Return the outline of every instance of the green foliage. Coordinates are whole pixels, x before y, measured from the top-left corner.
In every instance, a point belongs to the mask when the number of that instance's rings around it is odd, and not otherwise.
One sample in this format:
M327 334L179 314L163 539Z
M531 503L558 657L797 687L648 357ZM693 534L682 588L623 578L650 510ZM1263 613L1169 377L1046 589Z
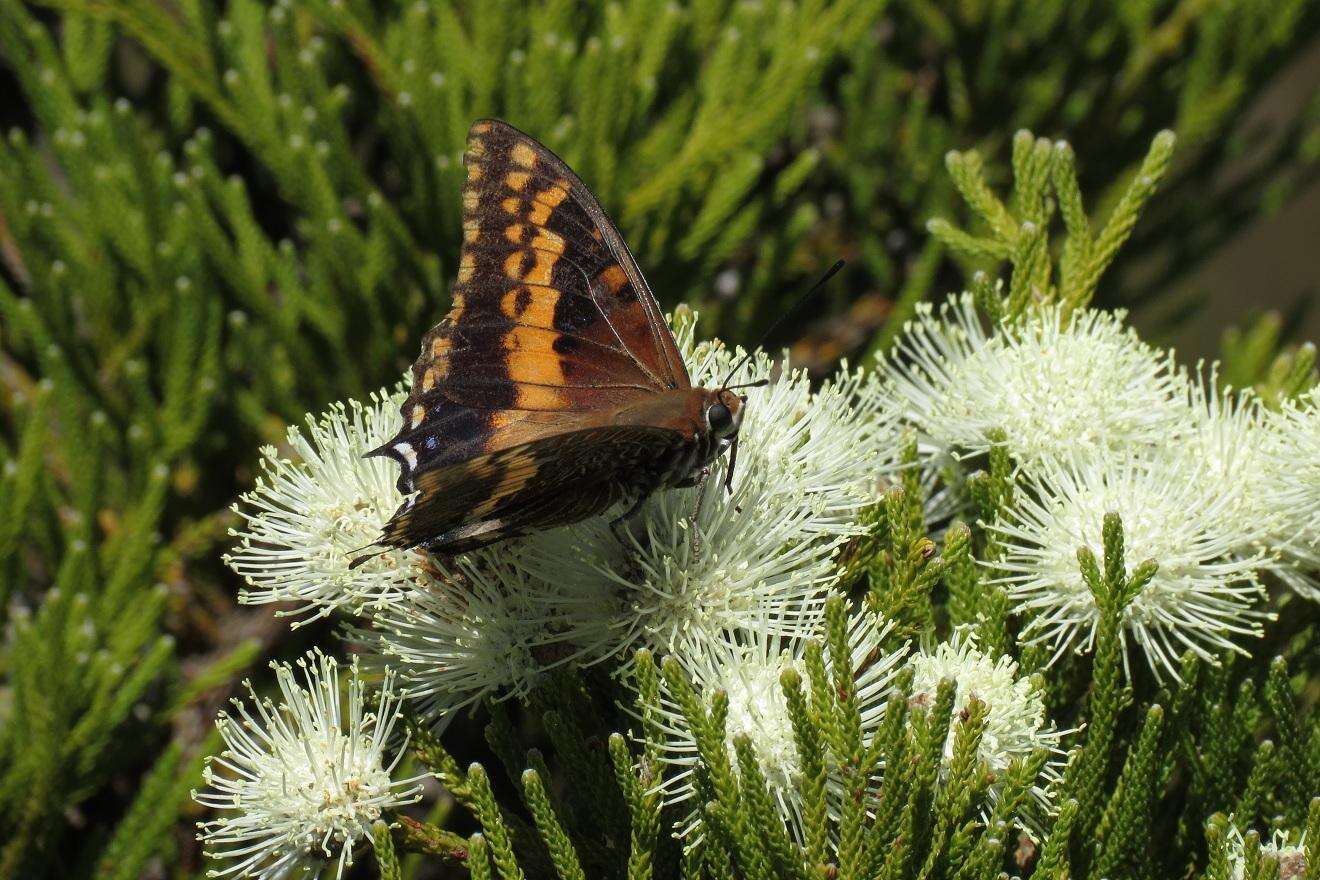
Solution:
M0 67L12 92L0 154L0 728L0 876L140 876L156 862L180 876L200 866L186 831L186 795L212 742L199 732L235 682L277 647L265 618L233 607L234 584L214 564L257 449L309 409L395 381L423 330L444 313L459 240L462 137L474 117L498 114L535 133L572 163L618 220L666 304L698 304L709 332L745 339L779 314L798 282L841 254L857 258L839 289L856 302L881 297L888 320L804 353L822 364L849 349L882 349L918 302L968 275L988 316L1014 315L1029 298L1132 303L1203 262L1228 235L1315 176L1317 106L1288 121L1229 189L1206 186L1254 140L1236 123L1276 70L1314 37L1320 15L1301 0L1195 4L828 2L366 4L110 0L0 1ZM383 876L409 876L411 852L476 876L997 876L1012 856L1010 817L1034 773L1012 770L995 801L973 757L982 722L976 708L954 725L952 762L938 770L949 709L891 703L882 736L861 741L835 609L833 636L811 656L810 675L783 679L803 768L803 846L777 825L747 743L725 748L720 704L684 706L702 746L701 846L679 853L659 789L659 681L682 691L681 675L638 657L638 745L615 731L627 724L572 680L540 693L530 725L492 709L483 765L503 765L524 807L511 808L480 766L465 771L432 736L416 732L418 758L484 829L470 839L407 815L372 836ZM1219 810L1244 827L1283 815L1319 843L1320 739L1304 684L1315 636L1304 616L1278 648L1294 667L1190 665L1160 722L1153 695L1126 691L1116 630L1101 630L1090 692L1070 710L1080 729L1061 801L1034 862L1043 877L1222 865L1204 818ZM995 540L979 527L1013 498L1011 464L993 451L967 487L976 515L932 537L916 469L889 490L849 563L861 590L913 638L972 624L987 651L1018 650L1002 591L994 584ZM1315 348L1280 349L1280 327L1266 319L1226 340L1227 378L1279 402L1314 383ZM1081 565L1114 610L1143 574L1107 559ZM1072 140L1086 161L1052 140L1002 134L1022 125ZM1153 266L1139 282L1128 277L1138 258ZM1008 152L1013 181L990 160ZM1163 195L1134 226L1157 184ZM713 292L721 272L737 295ZM1152 848L1158 830L1178 845ZM1008 266L1003 293L990 281Z
M400 866L395 850L392 836L387 824L383 822L378 822L373 826L372 843L377 865L380 872L381 880L401 880L402 875Z
M1316 370L1317 351L1314 343L1308 341L1295 346L1284 346L1282 339L1282 320L1276 312L1258 316L1248 327L1232 327L1225 331L1221 345L1224 364L1224 381L1234 387L1253 388L1268 405L1275 406L1306 391L1318 381Z
M1106 222L1093 233L1082 201L1072 149L1065 141L1055 144L1021 130L1013 140L1014 186L1006 204L988 187L980 157L974 151L965 154L952 151L945 157L949 175L986 234L977 235L956 228L944 219L932 219L927 230L951 250L994 274L1005 260L1011 266L1009 285L1002 298L995 292L977 297L994 320L1016 320L1030 303L1060 302L1070 310L1090 305L1101 277L1132 232L1136 222L1170 164L1175 138L1169 130L1158 134L1127 187L1122 190ZM1050 224L1056 204L1065 229L1055 278L1050 254Z
M907 464L902 484L889 489L874 512L871 525L873 533L868 539L869 561L864 570L868 584L867 603L878 613L899 625L899 636L931 630L934 624L930 593L941 576L945 564L936 556L937 546L925 534L923 503L919 482L916 441L911 439L904 450L904 460Z
M982 186L971 183L983 158L1007 153L1013 131L1014 175L1029 167L1038 175L1045 145L1019 143L1024 128L1079 145L1086 158L1079 189L1098 194L1091 213L1083 214L1075 197L1056 203L1069 229L1101 228L1123 198L1142 195L1143 159L1157 130L1168 129L1179 139L1179 153L1162 186L1167 194L1145 220L1098 293L1104 305L1137 305L1168 289L1223 244L1237 223L1314 179L1316 102L1313 98L1301 117L1283 125L1269 148L1237 123L1254 71L1271 66L1271 50L1316 24L1316 9L1305 2L1238 2L1197 5L1173 3L1023 2L988 4L891 3L883 25L867 33L849 55L851 67L839 82L838 143L826 153L827 165L845 181L847 204L829 223L831 242L854 241L866 272L882 291L896 291L892 321L876 336L876 348L885 347L918 302L942 287L940 240L977 245L955 250L955 258L968 274L990 260L1031 260L1036 237L1006 223L1029 205L1009 203L993 225L982 220L976 201L963 208L958 190L971 184L988 196L1008 179L998 168ZM1211 184L1209 169L1248 155L1236 185ZM916 236L910 231L933 217L949 222L945 230L966 229L970 237ZM945 175L940 156L958 168L954 175ZM1021 238L1020 253L1003 248ZM855 240L848 230L868 230Z
M95 876L107 880L130 880L141 876L149 860L159 854L163 840L179 816L201 771L202 761L200 755L189 764L183 761L182 749L176 744L171 744L143 779L133 802L107 844L96 867ZM214 734L202 745L201 754L210 754L218 747L219 737Z

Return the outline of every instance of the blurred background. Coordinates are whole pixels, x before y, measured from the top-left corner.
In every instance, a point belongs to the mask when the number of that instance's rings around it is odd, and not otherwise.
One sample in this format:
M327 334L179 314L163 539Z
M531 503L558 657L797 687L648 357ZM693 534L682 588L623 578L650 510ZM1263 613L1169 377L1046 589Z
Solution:
M1093 222L1101 222L1160 129L1175 130L1179 144L1165 181L1099 289L1098 305L1131 309L1144 337L1177 347L1186 361L1221 356L1235 385L1257 382L1279 349L1320 336L1314 298L1320 278L1320 4L1314 0L958 0L507 2L368 3L355 0L269 4L204 0L0 0L0 684L0 877L183 877L202 871L188 792L213 741L211 718L246 675L263 685L266 660L331 642L329 622L292 630L266 608L238 608L236 578L221 565L236 496L253 483L258 448L328 403L394 383L416 355L421 335L445 312L458 246L463 137L473 118L499 115L538 137L573 165L617 221L666 307L687 303L701 311L701 333L750 344L806 285L840 256L850 263L810 310L768 340L819 375L884 349L917 304L960 289L971 272L1004 267L950 256L924 229L933 216L972 224L942 162L948 149L978 150L994 188L1008 188L1011 138L1021 128L1073 144ZM460 757L480 756L482 743L456 732Z

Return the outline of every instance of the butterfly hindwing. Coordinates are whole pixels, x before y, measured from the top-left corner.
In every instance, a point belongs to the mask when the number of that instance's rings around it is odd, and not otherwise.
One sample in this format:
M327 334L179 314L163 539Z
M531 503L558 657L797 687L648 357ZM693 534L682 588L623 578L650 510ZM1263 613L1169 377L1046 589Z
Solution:
M574 522L606 510L633 488L646 489L684 444L680 431L648 426L606 426L563 433L420 473L417 478L418 495L399 510L387 525L381 541L386 545L406 547L421 544L437 552L454 553L532 531Z
M582 427L587 414L618 408L661 391L690 388L688 376L656 301L617 230L587 188L565 164L539 143L505 123L484 119L471 126L465 158L467 180L463 195L463 241L450 314L424 337L422 352L413 369L414 386L403 407L404 425L399 435L376 452L393 457L401 466L400 491L420 489L419 474Z

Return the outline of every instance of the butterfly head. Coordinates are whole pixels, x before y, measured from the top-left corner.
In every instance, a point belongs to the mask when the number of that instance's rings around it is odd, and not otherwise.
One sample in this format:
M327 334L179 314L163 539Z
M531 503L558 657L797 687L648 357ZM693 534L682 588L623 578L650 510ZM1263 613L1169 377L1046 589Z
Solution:
M721 441L727 441L736 437L741 426L744 399L727 388L712 391L706 402L704 413L706 427L714 438Z
M738 441L746 398L727 387L708 391L704 403L704 420L712 442L710 447L718 453L728 449L729 459L725 482L725 489L731 493L733 477L737 457ZM751 383L760 386L764 382Z

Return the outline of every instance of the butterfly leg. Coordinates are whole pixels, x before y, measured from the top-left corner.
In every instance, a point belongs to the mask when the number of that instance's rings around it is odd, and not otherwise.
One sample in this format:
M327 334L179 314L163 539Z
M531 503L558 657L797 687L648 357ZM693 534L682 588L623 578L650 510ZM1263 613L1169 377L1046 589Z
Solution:
M690 532L689 543L690 552L694 560L701 554L701 536L698 521L699 514L704 501L710 473L710 468L706 466L700 469L695 478L695 483L697 491L689 521Z
M629 533L626 537L623 528L630 520L634 519L653 490L648 488L638 492L633 502L625 512L610 521L610 528L619 544L626 551L631 549L632 544L627 537L633 537L633 541L639 541Z

